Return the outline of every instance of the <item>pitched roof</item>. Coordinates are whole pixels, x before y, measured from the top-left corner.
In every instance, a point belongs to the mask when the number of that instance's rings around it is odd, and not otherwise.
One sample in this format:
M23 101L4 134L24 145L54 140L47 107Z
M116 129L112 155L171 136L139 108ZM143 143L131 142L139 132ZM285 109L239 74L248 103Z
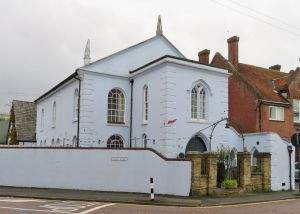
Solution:
M13 112L15 117L15 125L17 133L17 141L26 142L36 142L36 104L33 102L20 101L14 100L12 103Z
M134 70L154 60L166 55L170 55L178 57L185 58L183 54L163 35L158 35L130 47L124 49L113 54L103 58L84 66L78 69L89 71L107 74L126 77L129 77L129 71Z
M270 101L289 103L286 99L285 99L275 90L274 85L273 83L275 79L280 79L284 78L283 81L278 81L281 83L278 85L282 86L282 82L284 83L285 79L288 75L288 73L281 72L274 70L260 67L241 63L238 64L238 69L241 74L259 91L262 96L263 99Z
M161 63L167 62L178 63L176 64L184 63L184 65L190 65L188 66L194 65L192 66L197 67L201 66L203 68L210 70L228 75L227 70L213 65L205 64L201 63L198 61L196 61L184 58L167 55L165 55L142 66L134 70L129 72L129 73L134 75L134 74L139 72L142 70L147 69L153 66L155 66Z
M215 65L220 64L224 66L233 74L239 77L256 95L260 99L271 102L277 102L289 104L289 102L281 96L278 92L284 88L287 83L288 86L290 78L288 73L282 72L275 70L270 69L242 63L238 63L238 67L234 66L219 53L216 53L211 63Z
M48 91L46 92L34 101L36 103L43 99L45 97L49 95L53 92L60 88L61 87L65 86L63 85L65 84L72 80L73 79L77 79L78 74L77 70L78 71L78 68L76 71L69 76L65 79L56 85Z

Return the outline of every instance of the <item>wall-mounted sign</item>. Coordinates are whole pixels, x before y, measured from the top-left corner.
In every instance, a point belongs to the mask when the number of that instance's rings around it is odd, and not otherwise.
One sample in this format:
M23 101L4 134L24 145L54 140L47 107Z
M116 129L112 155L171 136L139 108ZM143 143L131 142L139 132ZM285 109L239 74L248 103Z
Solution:
M111 161L128 161L128 157L113 157L112 156Z

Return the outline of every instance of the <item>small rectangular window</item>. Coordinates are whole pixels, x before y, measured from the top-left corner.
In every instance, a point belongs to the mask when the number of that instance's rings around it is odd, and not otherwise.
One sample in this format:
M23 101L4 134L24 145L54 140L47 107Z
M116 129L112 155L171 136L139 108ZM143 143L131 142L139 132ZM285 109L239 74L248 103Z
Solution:
M269 120L285 121L284 120L284 107L273 106L269 106Z
M294 121L296 123L300 123L300 100L293 100L293 105Z

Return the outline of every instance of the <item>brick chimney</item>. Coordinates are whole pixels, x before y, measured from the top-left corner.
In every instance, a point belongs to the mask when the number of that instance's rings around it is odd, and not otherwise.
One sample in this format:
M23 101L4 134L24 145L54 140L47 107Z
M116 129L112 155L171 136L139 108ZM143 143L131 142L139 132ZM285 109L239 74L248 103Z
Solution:
M235 36L232 37L227 40L228 46L228 58L229 62L230 62L235 66L237 67L239 62L238 59L238 47L239 37Z
M203 64L209 64L209 58L210 50L206 49L203 50L199 52L198 51L199 62Z
M281 65L277 64L276 65L270 66L269 69L280 71L281 67Z

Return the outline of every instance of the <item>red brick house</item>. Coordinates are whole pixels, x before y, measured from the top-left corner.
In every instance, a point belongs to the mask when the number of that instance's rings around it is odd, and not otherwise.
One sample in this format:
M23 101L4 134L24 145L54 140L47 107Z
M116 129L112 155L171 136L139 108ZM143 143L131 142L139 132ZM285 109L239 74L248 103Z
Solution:
M264 68L239 62L238 49L239 38L235 36L228 39L228 60L223 57L220 53L216 53L211 62L212 65L228 69L232 74L229 79L229 122L236 130L244 133L263 132L276 132L285 140L290 141L291 136L298 130L300 130L300 67L289 73L280 71L281 65L272 66L268 68ZM205 50L198 53L200 63L209 63L209 50Z

